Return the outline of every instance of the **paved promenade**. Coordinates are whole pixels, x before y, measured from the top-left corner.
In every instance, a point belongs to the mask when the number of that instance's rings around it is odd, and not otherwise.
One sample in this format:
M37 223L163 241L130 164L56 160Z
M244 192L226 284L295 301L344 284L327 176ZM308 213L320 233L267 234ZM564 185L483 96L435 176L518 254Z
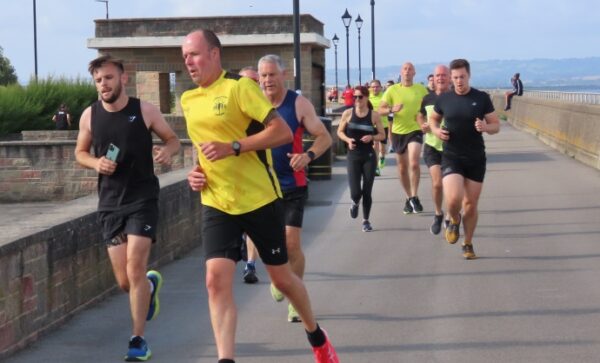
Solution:
M375 182L372 221L375 231L371 233L360 232L360 219L351 220L348 211L350 203L343 159L335 163L333 180L312 183L303 236L307 262L305 279L320 323L329 333L343 363L398 362L478 363L483 362L597 362L600 354L600 173L548 148L532 136L517 131L503 121L500 134L487 138L488 171L480 205L480 219L474 242L479 259L467 262L461 258L460 244L448 245L441 236L433 236L428 231L432 216L429 176L423 164L420 197L425 209L423 214L406 216L402 214L404 198L392 158ZM215 348L208 316L202 257L197 249L188 256L161 269L165 280L161 302L161 315L148 325L146 336L154 353L153 362L216 363ZM9 363L40 362L120 362L125 352L130 326L126 295L119 294L85 311L29 348L5 360ZM311 353L301 325L287 323L287 306L271 300L263 265L258 265L260 285L244 285L241 281L242 264L235 288L239 312L236 362L251 363L312 363Z

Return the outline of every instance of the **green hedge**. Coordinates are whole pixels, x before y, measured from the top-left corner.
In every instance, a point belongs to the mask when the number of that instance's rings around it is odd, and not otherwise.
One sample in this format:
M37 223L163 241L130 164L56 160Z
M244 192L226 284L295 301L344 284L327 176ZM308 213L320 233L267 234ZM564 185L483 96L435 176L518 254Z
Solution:
M0 137L12 133L18 133L24 130L46 130L55 128L52 118L61 103L66 103L72 119L71 129L77 129L80 116L84 109L97 99L97 93L95 87L91 81L77 79L73 80L49 78L45 80L31 81L27 87L16 84L5 86L0 86Z

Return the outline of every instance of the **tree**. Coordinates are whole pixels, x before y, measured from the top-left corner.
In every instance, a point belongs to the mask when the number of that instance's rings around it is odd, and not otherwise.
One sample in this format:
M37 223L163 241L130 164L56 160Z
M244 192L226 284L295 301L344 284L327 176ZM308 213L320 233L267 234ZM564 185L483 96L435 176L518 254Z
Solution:
M14 67L11 65L10 60L3 55L3 49L4 48L0 47L0 85L7 85L12 84L17 82L17 78Z

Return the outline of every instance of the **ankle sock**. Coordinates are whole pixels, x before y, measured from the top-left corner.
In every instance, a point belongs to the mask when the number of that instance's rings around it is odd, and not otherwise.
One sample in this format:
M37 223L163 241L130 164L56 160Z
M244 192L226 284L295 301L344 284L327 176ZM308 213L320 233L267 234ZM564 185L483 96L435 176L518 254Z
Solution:
M326 338L324 333L321 329L319 325L317 323L317 329L313 332L307 332L306 331L309 342L310 343L312 347L321 347L326 342Z

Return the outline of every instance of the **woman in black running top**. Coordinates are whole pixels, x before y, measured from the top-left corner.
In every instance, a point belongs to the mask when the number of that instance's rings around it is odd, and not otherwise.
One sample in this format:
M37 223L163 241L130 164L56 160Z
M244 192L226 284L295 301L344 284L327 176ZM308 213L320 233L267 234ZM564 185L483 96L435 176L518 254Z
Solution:
M373 230L369 218L372 202L371 194L377 165L376 155L373 146L373 141L381 141L385 139L384 129L380 120L380 116L377 112L373 112L373 108L369 100L369 91L367 87L357 85L354 89L354 107L346 110L342 115L337 134L339 139L347 143L348 147L347 162L348 176L352 203L350 210L351 217L355 219L358 215L358 205L362 197L363 209L363 217L362 232L369 232Z

